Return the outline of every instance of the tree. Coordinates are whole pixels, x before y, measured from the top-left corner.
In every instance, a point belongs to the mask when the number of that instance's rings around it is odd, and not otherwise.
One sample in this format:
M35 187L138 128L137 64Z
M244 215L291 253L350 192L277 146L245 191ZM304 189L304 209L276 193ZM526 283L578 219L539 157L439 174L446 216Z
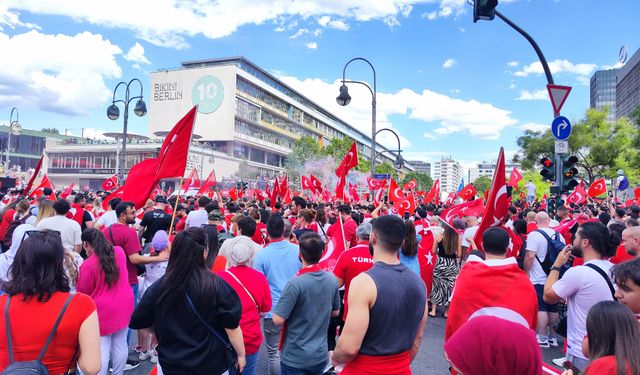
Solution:
M433 184L433 179L427 174L413 171L406 174L401 181L402 186L403 185L409 182L414 179L416 180L417 186L416 190L427 190L431 188Z
M323 148L313 137L307 136L303 136L295 141L291 152L287 157L284 165L291 182L299 181L301 172L306 161L312 159L319 159L325 156Z
M386 161L381 164L376 165L375 172L378 174L388 174L392 176L392 177L396 174L396 170L394 168L389 162Z
M478 195L483 195L486 191L490 189L492 182L491 178L490 178L486 176L479 176L473 183L473 184L476 189L478 193Z
M42 128L41 131L44 132L55 134L60 134L59 130L55 128Z
M354 141L353 139L348 137L344 137L340 139L336 137L336 138L331 139L329 143L325 145L323 153L327 156L332 156L336 162L336 167L344 159ZM358 165L353 169L360 172L366 172L370 171L370 162L366 159L358 152Z
M517 188L517 192L524 192L527 196L526 189L526 184L531 180L536 187L536 198L541 199L546 193L548 197L549 196L551 184L543 179L538 170L527 170L529 171L524 171L522 180L519 181Z
M585 180L591 183L599 176L614 178L617 169L625 169L630 172L629 177L633 180L637 179L637 168L631 168L634 160L638 160L638 148L633 146L633 142L638 139L638 130L625 118L612 122L606 121L607 111L588 109L584 118L575 124L569 141L570 153L579 157L578 166L585 175ZM520 162L524 169L538 169L541 157L552 157L554 149L554 140L550 130L542 133L527 130L524 135L518 138L517 143L521 150L514 158L514 162Z

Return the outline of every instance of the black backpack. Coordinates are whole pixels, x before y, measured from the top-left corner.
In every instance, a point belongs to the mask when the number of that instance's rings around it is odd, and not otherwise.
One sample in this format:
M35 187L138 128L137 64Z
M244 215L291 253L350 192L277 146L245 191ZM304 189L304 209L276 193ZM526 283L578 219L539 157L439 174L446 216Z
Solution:
M539 229L535 231L538 232L546 239L547 243L547 251L544 259L542 263L536 255L536 258L546 275L548 275L559 253L564 249L565 245L559 238L560 234L556 231L554 231L553 237L549 237L549 235L542 230Z
M9 312L9 307L12 296L8 296L5 308L5 325L8 344L9 364L0 374L1 375L48 375L49 371L42 362L42 360L50 344L54 337L59 324L69 304L73 297L73 294L70 294L57 318L53 328L47 339L45 344L36 360L18 362L14 362L10 325Z
M30 211L29 213L22 218L20 219L15 219L11 221L7 228L7 230L5 234L5 236L2 242L6 249L10 248L12 244L12 237L15 230L18 226L24 224L29 217L33 216Z
M522 247L517 255L516 259L518 267L522 270L524 270L524 262L526 254L527 242L524 236L520 235L519 236L523 242L523 243Z

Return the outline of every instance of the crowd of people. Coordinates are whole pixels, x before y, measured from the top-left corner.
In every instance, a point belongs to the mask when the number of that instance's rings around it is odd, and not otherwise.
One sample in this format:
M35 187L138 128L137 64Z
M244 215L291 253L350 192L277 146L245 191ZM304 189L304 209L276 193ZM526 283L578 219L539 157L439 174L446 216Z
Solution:
M205 196L180 198L158 195L141 208L115 197L103 205L104 193L78 193L62 198L48 190L32 201L13 192L2 199L0 228L0 306L4 324L0 324L0 370L19 367L38 359L50 373L120 374L150 360L156 374L256 374L260 353L264 353L269 375L314 374L410 374L412 362L420 348L427 318L446 319L444 354L453 374L542 374L546 365L542 359L542 350L565 345L566 356L553 361L568 374L640 374L640 231L638 206L622 207L609 199L562 207L551 215L535 204L514 200L504 221L481 232L481 247L474 238L484 217L475 213L449 220L442 217L444 206L420 201L415 211L401 216L393 205L383 201L376 207L367 202L316 202L297 196L288 204L242 198L235 201ZM327 259L333 248L344 249L335 262ZM430 368L415 369L417 373L431 374Z

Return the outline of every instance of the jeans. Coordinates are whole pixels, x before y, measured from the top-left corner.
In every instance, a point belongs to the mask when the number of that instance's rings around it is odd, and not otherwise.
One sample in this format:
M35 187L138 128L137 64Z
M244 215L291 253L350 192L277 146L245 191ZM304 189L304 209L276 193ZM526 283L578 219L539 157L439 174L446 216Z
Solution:
M267 355L268 375L280 375L280 357L278 349L282 328L282 326L274 325L272 318L264 318L263 321L264 341Z
M245 367L242 372L242 375L255 375L256 373L256 369L258 360L259 352L250 355L246 355L246 363ZM238 374L235 368L231 368L233 369L229 369L229 375L238 375Z
M138 284L131 284L132 292L133 290L134 302L134 309L137 305L138 295ZM131 345L130 344L130 338L132 330L130 329L129 328L127 334L126 338L127 346Z
M296 368L288 366L281 362L281 375L321 375L323 374L327 364L326 360L323 363L302 369L300 368Z
M118 331L108 335L100 336L101 368L99 375L104 375L109 374L109 360L111 359L112 366L114 375L119 375L123 374L125 365L128 357L128 350L126 338L127 336L128 328L126 327Z

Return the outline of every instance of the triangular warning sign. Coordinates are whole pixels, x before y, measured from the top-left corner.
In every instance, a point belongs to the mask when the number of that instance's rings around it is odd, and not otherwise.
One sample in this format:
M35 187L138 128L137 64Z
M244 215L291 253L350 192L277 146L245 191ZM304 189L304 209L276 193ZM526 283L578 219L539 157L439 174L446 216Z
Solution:
M572 88L569 86L565 86L548 84L547 87L551 101L555 116L559 116L561 109L567 98Z

